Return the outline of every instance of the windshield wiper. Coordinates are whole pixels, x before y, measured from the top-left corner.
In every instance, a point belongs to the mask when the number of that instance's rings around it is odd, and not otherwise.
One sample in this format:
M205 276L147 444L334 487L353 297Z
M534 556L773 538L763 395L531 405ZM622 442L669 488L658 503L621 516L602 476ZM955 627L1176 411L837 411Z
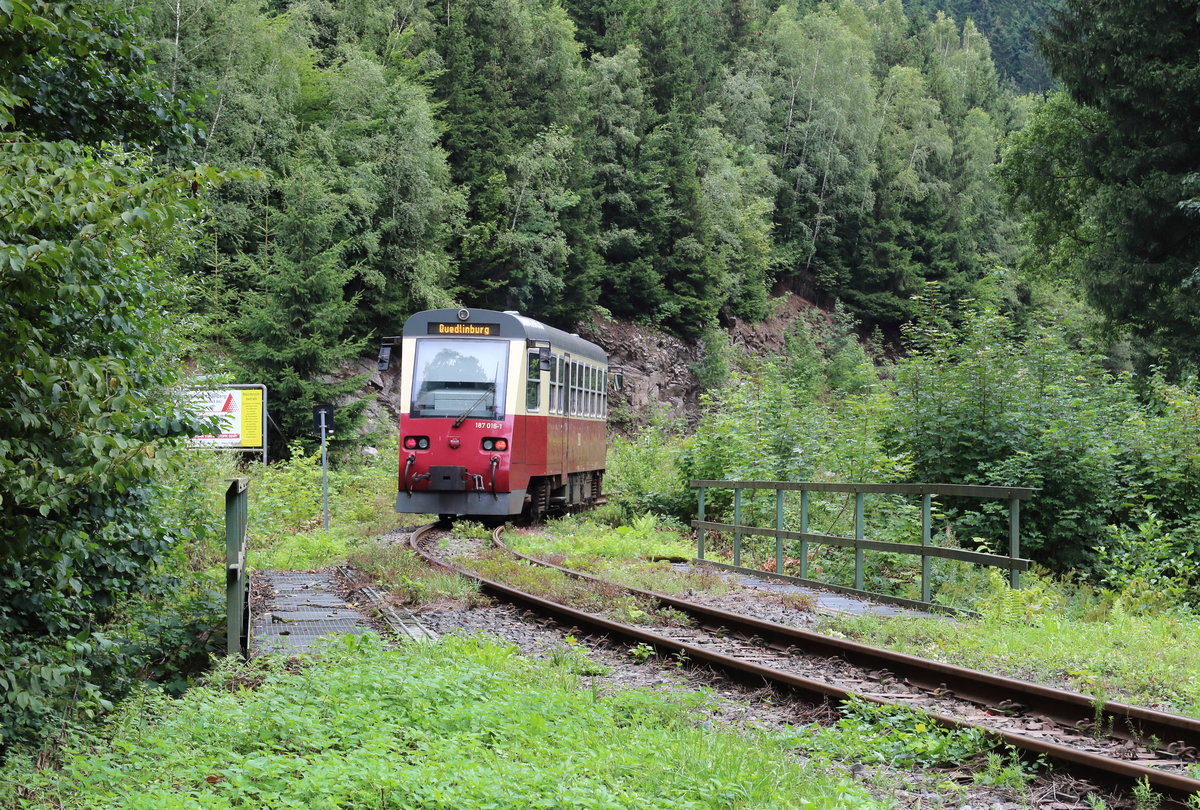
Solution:
M467 418L471 411L485 399L489 393L494 394L495 388L493 385L490 389L485 389L483 393L457 418L453 424L454 429L460 428L462 424Z

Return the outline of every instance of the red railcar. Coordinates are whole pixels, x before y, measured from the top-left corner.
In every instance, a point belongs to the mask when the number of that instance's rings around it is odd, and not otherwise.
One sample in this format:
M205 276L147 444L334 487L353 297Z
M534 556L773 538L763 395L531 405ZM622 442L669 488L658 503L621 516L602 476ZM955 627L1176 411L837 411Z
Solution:
M499 517L525 514L537 517L553 507L592 503L600 499L605 462L608 365L606 352L591 342L515 313L463 308L425 311L408 318L401 338L392 338L384 345L399 343L402 357L399 473L396 512Z

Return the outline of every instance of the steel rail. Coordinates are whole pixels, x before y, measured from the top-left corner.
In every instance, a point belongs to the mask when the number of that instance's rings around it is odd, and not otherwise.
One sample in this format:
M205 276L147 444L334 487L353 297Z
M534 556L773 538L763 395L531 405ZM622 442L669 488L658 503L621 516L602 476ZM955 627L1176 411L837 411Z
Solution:
M990 705L1014 698L994 698L1000 690L1027 705L1051 704L1057 695L1071 696L1062 706L1087 706L1086 720L1091 721L1098 704L1087 696L1015 680L828 637L621 585L623 589L732 627L741 627L765 639L788 640L788 647L808 647L814 654L842 658L861 665L880 666L897 675L897 670L927 664L923 678L905 675L913 685L927 689L949 689L961 698ZM827 683L751 662L563 605L522 591L446 562L420 548L419 539L436 524L414 530L408 541L415 552L432 564L478 581L485 592L573 625L647 644L670 653L683 653L694 661L705 661L755 685L764 681L784 685L798 693L821 699L847 700L855 693ZM1071 772L1086 775L1100 782L1130 790L1145 780L1176 806L1186 806L1189 797L1200 793L1200 780L1000 729L985 727L927 710L932 721L951 729L976 729L1007 744L1066 766ZM1125 704L1104 704L1112 716L1139 722L1157 722L1180 733L1173 720L1183 720L1182 729L1194 740L1200 733L1200 722ZM495 544L532 563L554 568L570 575L602 583L606 581L509 550L500 540L501 527L492 534ZM904 704L870 695L854 695L860 699L883 705ZM962 678L962 692L950 685Z
M1099 709L1101 726L1112 727L1109 736L1142 744L1153 736L1164 744L1175 744L1177 748L1200 751L1200 720L1123 703L1103 701L1095 697L884 649L848 640L843 640L786 625L737 614L663 594L615 583L523 554L507 546L495 534L492 541L510 553L529 562L555 569L569 576L618 587L697 617L746 630L784 648L799 647L809 653L826 657L838 657L860 666L883 669L902 677L918 688L928 691L946 689L967 700L990 707L1022 705L1062 725L1079 728L1083 724L1095 724Z

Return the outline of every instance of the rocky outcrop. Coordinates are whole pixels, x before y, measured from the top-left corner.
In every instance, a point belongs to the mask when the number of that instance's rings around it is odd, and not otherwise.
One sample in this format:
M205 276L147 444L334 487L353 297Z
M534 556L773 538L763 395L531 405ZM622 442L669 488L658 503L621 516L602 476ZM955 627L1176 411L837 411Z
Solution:
M700 387L694 369L703 356L703 347L687 344L679 338L650 327L605 319L598 316L590 323L580 328L580 335L603 347L609 355L610 365L620 370L622 385L620 390L610 391L610 421L615 429L629 429L638 427L660 415L672 421L685 419L698 410Z

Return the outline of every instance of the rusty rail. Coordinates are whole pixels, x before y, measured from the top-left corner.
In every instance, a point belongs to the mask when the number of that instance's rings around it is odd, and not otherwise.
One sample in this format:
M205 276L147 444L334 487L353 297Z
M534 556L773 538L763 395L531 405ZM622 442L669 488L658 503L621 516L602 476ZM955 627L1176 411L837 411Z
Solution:
M690 613L702 622L715 622L733 630L817 655L839 657L860 665L884 668L927 689L949 689L970 701L992 706L1017 699L1061 723L1096 718L1097 710L1116 738L1135 739L1154 734L1162 740L1178 740L1177 746L1200 747L1200 721L1116 702L1099 703L1095 698L911 656L728 612L649 591L618 585L627 591L649 597ZM836 686L738 658L547 600L442 561L419 547L419 538L437 524L430 524L412 532L408 545L431 564L480 582L484 591L510 602L555 617L569 626L587 627L599 633L649 644L668 656L682 651L692 661L712 664L737 679L755 685L770 681L817 700L847 700L852 694ZM1200 779L1086 751L1002 729L988 728L930 711L929 717L947 728L975 728L1031 755L1042 755L1074 772L1130 791L1143 780L1168 797L1165 806L1186 808L1189 798L1200 790ZM508 550L527 560L584 579L606 582L597 578ZM872 696L857 696L880 705L891 705L895 702ZM493 534L494 543L508 549L499 539L500 527Z

